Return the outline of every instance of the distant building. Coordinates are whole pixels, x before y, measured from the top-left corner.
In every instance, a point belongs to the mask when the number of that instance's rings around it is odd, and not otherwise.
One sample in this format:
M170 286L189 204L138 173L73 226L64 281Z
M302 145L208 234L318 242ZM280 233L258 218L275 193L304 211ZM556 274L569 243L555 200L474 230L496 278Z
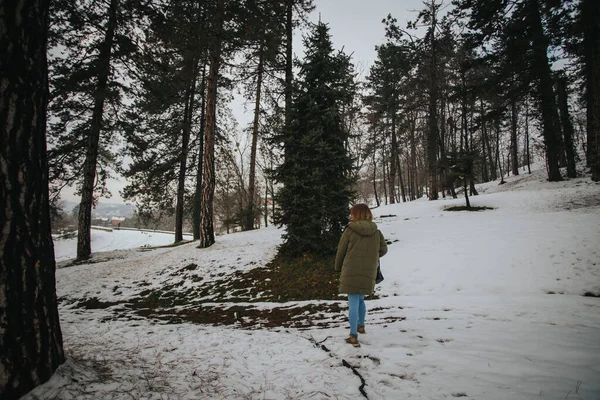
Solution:
M111 221L112 225L113 228L117 228L117 229L121 227L121 223L127 218L123 217L112 217Z

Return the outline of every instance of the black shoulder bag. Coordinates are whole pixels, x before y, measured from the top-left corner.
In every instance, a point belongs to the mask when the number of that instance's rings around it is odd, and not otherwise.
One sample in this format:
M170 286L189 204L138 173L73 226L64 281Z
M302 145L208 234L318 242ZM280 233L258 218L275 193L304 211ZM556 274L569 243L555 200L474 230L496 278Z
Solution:
M381 283L384 279L383 275L382 275L380 266L380 262L378 262L377 273L376 279L375 282L377 284Z

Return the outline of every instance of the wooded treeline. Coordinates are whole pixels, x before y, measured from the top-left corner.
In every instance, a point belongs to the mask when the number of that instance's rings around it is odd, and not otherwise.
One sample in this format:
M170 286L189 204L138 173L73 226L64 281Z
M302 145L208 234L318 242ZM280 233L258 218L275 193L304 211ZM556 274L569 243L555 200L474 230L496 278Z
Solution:
M316 50L305 43L305 56L293 55L293 33L300 28L308 39L325 23L309 24L307 16L315 6L311 0L214 0L205 2L165 0L151 3L132 0L113 0L101 2L53 2L50 35L50 112L49 135L51 185L54 200L63 186L77 184L82 196L79 212L79 259L90 256L89 217L94 200L106 193L106 178L119 173L129 180L122 196L137 204L139 218L151 219L171 213L175 221L175 241L182 241L184 226L190 228L202 248L214 243L216 230L248 230L274 222L287 225L299 205L320 197L317 181L302 181L290 194L288 190L310 171L327 167L309 160L332 157L318 145L329 138L310 135L311 127L340 132L340 142L329 147L341 145L351 165L338 180L347 182L326 192L379 205L413 200L425 195L431 200L446 196L477 195L475 184L529 171L532 160L545 163L550 181L575 177L577 161L584 157L594 180L598 180L598 50L598 6L592 1L558 1L520 0L511 1L455 0L452 4L429 0L405 28L390 14L382 21L387 41L376 46L377 58L364 77L358 77L347 59L345 93L331 94L337 107L312 109L302 99L312 78L302 73ZM247 121L236 121L229 104L234 96L246 100ZM339 116L337 128L322 122ZM321 205L317 215L328 215L331 210ZM291 137L303 138L289 151ZM335 85L339 77L321 76ZM315 74L326 74L327 69L315 68ZM312 197L298 194L301 190L313 192ZM285 206L289 194L295 206ZM311 102L320 93L308 93ZM332 65L335 51L330 47Z
M449 195L456 197L456 190L462 186L464 193L477 194L473 183L501 179L509 173L516 175L529 170L534 152L546 164L549 181L577 177L576 164L580 156L585 157L594 180L598 180L597 145L597 125L591 113L584 117L583 110L592 110L598 107L594 97L598 91L597 76L598 65L593 56L600 40L597 15L589 19L584 9L598 6L589 1L482 1L458 0L453 2L454 8L449 9L441 2L430 0L414 21L403 29L391 15L384 20L387 41L377 47L377 58L367 77L367 95L365 99L369 144L365 156L373 194L377 204L413 200L424 193L431 199Z

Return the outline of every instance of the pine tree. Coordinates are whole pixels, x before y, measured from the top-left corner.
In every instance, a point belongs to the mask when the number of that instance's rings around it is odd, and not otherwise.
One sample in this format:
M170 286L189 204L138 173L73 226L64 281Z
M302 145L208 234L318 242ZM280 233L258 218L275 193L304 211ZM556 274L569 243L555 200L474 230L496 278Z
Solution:
M304 40L306 55L300 66L299 76L294 89L290 130L277 137L283 146L284 161L275 171L275 179L283 185L276 197L280 209L275 222L286 227L281 253L291 255L312 254L321 255L333 252L342 229L348 220L348 208L352 193L350 189L352 182L351 177L352 161L347 152L346 145L349 135L343 128L341 110L344 104L349 104L355 91L352 66L348 56L334 52L328 27L319 21Z
M383 118L389 122L387 126L391 140L391 153L388 179L389 185L389 200L391 204L396 203L395 184L397 172L400 167L398 151L398 128L400 120L401 99L402 91L401 84L409 76L410 63L406 48L389 42L383 45L376 46L377 58L367 78L369 88L373 94L365 98L365 102L369 104L373 110L379 114L379 118Z
M428 120L427 149L429 188L429 199L436 200L439 198L438 175L438 168L437 164L439 147L438 106L439 96L438 66L439 64L438 48L436 40L438 21L438 12L442 4L432 0L426 4L426 9L421 12L419 17L423 18L424 22L430 24L428 30L426 38L429 43L429 66L428 70L429 74L429 88L428 93L429 97Z
M544 141L548 166L548 180L553 181L558 181L562 179L559 168L559 163L562 146L559 115L556 104L549 52L557 43L557 39L551 28L555 24L555 20L564 19L564 12L560 1L521 0L510 2L475 0L455 0L461 9L469 12L469 27L475 30L479 41L481 45L493 44L499 40L503 40L507 43L518 44L521 51L506 53L510 57L506 60L509 65L523 66L522 61L526 60L527 80L533 83L532 88L538 103L542 124L542 134ZM504 33L505 37L498 37Z
M217 99L219 72L222 64L223 44L223 38L225 18L225 0L216 0L216 7L213 18L211 20L211 31L215 34L209 46L208 53L208 59L210 67L207 79L206 110L203 162L203 181L201 217L201 227L200 248L206 248L215 243L214 222L214 196L216 179L215 172L215 142L217 122Z
M197 161L196 180L201 182L203 131L204 112L203 108L206 76L206 55L208 44L207 21L212 10L209 4L202 5L194 1L179 1L171 3L169 7L150 7L146 10L150 23L146 31L140 54L136 59L136 79L138 83L134 103L129 113L126 128L127 149L132 161L123 174L130 180L123 193L124 197L135 200L141 214L149 215L158 210L175 213L175 242L183 241L183 226L187 189L192 161ZM199 206L197 200L201 197L196 193L194 200L196 215L195 237L199 238ZM194 131L200 131L196 136L200 139L193 141Z
M131 38L133 30L130 23L135 9L134 0L112 0L107 4L88 1L80 2L58 0L52 3L50 33L50 94L48 135L50 178L53 199L57 201L60 190L66 185L76 185L82 195L78 225L78 243L77 258L86 259L91 255L91 210L98 197L110 195L105 186L106 181L115 167L116 159L111 147L114 143L114 131L126 86L120 73L123 69L123 62L134 50Z
M291 128L291 122L293 87L293 28L299 23L294 21L294 11L299 9L299 18L304 18L306 14L310 12L314 9L313 0L284 0L286 17L285 22L285 86L284 90L285 98L285 116L284 129L289 131Z
M277 2L266 0L256 1L252 0L245 3L246 11L242 30L247 61L244 69L250 67L250 73L244 72L244 80L249 83L245 88L247 98L254 100L254 117L250 130L252 134L247 197L243 205L244 221L241 227L245 230L253 229L255 220L261 212L255 204L259 199L256 186L256 173L259 132L264 131L264 140L271 133L281 130L280 126L275 127L272 122L283 116L283 129L289 129L293 76L293 59L292 44L294 28L305 23L307 14L314 9L313 0L284 0ZM278 99L283 90L285 102L283 110ZM271 148L262 147L268 150L270 160L275 157ZM268 222L267 213L265 208L265 226ZM268 105L273 115L268 115ZM281 79L281 72L285 73L285 78ZM266 182L270 178L265 176ZM264 124L266 128L260 128Z
M577 30L581 37L580 51L578 53L580 62L583 64L583 74L585 81L585 100L587 120L586 128L587 132L587 164L591 171L593 181L600 181L600 6L598 1L590 0L581 0L579 6L577 16Z
M269 96L270 87L276 87L282 68L280 55L284 44L284 25L285 9L278 4L270 1L257 1L247 4L247 11L242 29L245 46L244 52L245 60L243 67L242 79L247 82L245 86L246 98L254 100L254 114L252 124L249 129L251 133L251 148L247 196L243 205L243 230L250 230L254 229L256 219L261 210L256 206L257 199L256 180L256 170L258 146L261 117L265 112L263 104L265 95Z

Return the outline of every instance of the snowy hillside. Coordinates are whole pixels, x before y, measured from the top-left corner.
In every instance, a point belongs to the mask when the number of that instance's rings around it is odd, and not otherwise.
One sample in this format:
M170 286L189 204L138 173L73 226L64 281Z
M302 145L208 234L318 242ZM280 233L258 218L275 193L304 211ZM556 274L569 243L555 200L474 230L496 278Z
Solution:
M210 249L198 249L194 243L168 249L113 251L97 259L96 263L57 269L57 286L65 348L69 359L49 382L24 397L28 399L401 399L600 399L600 297L600 267L600 186L586 178L556 183L545 182L542 171L509 179L507 184L488 183L479 187L481 194L471 199L473 205L494 208L478 212L445 212L447 206L462 205L464 200L419 201L376 208L377 224L391 244L382 264L385 280L377 289L379 299L367 301L367 333L359 337L362 347L354 348L343 342L348 333L346 300L278 303L260 301L260 296L241 303L235 289L205 290L213 283L234 278L236 273L264 265L275 255L282 231L272 228L220 237ZM130 239L119 238L102 250L113 250ZM287 321L274 326L275 316L284 314Z
M150 231L116 230L109 231L92 229L92 238L91 242L92 250L95 256L101 253L117 250L132 249L144 247L152 247L168 245L174 243L174 234L170 234ZM54 239L55 258L57 262L75 258L77 253L77 236L67 239ZM190 240L191 236L184 236L184 239Z

